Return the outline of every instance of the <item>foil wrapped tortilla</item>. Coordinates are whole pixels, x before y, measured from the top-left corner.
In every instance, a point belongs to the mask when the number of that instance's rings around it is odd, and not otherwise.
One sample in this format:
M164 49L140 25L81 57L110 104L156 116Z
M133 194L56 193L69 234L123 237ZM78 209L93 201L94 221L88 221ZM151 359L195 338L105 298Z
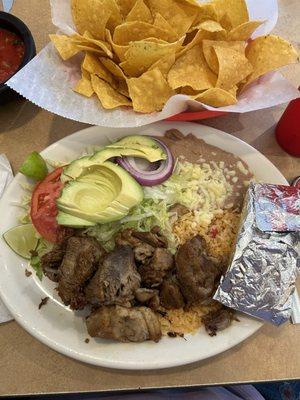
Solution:
M251 183L246 196L242 214L241 225L237 238L236 245L228 271L222 279L215 294L214 299L229 307L270 322L276 325L282 324L290 318L292 305L292 294L295 289L295 283L297 274L300 269L300 189L295 187L267 184Z

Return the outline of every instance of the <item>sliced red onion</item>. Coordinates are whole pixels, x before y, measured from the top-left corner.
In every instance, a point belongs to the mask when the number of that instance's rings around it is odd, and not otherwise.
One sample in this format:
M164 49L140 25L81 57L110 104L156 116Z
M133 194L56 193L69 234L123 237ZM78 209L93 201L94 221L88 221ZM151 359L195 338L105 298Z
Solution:
M154 186L160 184L166 180L172 175L174 166L174 159L172 154L168 147L161 141L155 138L153 138L159 145L163 149L167 156L166 160L159 161L151 163L143 161L139 158L133 157L117 157L116 162L122 167L128 171L140 184L144 186Z

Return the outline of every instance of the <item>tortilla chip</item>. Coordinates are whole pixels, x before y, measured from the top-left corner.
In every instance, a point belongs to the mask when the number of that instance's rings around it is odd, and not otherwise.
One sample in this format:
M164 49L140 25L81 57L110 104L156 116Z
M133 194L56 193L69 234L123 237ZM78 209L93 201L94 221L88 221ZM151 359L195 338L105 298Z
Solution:
M247 85L266 73L277 69L288 64L299 62L299 55L293 46L285 40L277 36L271 35L269 36L260 37L250 42L246 49L246 56L253 66L254 70L252 74L247 78L246 85Z
M212 20L217 21L218 19L218 15L216 9L215 4L211 3L205 3L203 4L198 4L198 7L197 14L193 23L193 26L198 24L207 20Z
M104 40L105 36L105 28L109 19L111 15L111 12L109 8L104 6L102 0L72 0L71 4L73 20L77 30L80 34L84 34L85 31L89 31L96 39Z
M165 78L166 77L170 69L175 62L175 53L173 53L171 54L166 56L162 58L153 64L149 69L150 70L155 69L159 69Z
M204 104L214 107L223 107L235 104L237 103L237 100L235 96L234 96L229 92L219 88L211 88L202 93L198 95L194 96L194 99Z
M113 42L119 45L126 45L133 41L137 41L152 37L168 41L170 38L170 34L165 30L158 27L145 22L134 21L132 22L127 22L120 25L115 29L113 36Z
M54 45L60 56L63 60L67 60L74 56L75 55L80 51L76 45L71 38L65 35L61 35L51 34L49 35L50 39Z
M189 15L185 12L183 8L181 8L179 3L173 0L148 0L148 3L153 15L157 13L161 14L164 18L171 26L177 33L179 37L185 34L191 26L194 20L196 15Z
M235 98L237 95L238 87L239 86L235 85L233 87L227 90L227 91L233 95Z
M134 21L141 21L146 22L151 24L153 21L153 17L150 10L145 4L143 0L137 0L135 4L127 16L125 21L127 22Z
M228 90L248 76L253 72L253 68L251 64L245 56L245 51L237 51L231 48L220 47L217 45L213 47L217 56L219 67L219 71L218 78L216 86L225 90Z
M98 48L85 45L77 44L78 51L81 51L94 53L100 56L104 56L105 54L102 50Z
M174 89L185 86L189 86L195 90L202 90L210 88L215 86L217 79L216 75L211 71L205 60L201 46L202 45L197 45L178 58L170 70L168 74L168 81L172 89Z
M119 7L121 13L124 19L126 18L126 17L129 13L133 7L136 2L136 0L117 0L117 3Z
M92 87L90 74L86 71L83 70L82 73L82 77L77 83L73 89L73 91L74 91L86 97L91 97L94 93L93 87Z
M193 89L189 86L184 86L179 89L179 93L185 95L193 96L193 99L195 96L199 96L201 93L205 92L205 90L201 91L195 90Z
M242 24L238 26L231 30L228 34L227 40L234 41L247 41L252 35L258 27L264 23L264 21L250 21Z
M120 79L126 79L126 77L123 72L121 68L112 60L104 57L100 57L100 60L101 62L108 71L115 76Z
M92 75L96 75L107 82L111 84L114 82L112 74L106 69L100 61L99 58L89 53L86 53L84 60L82 64L82 68L87 71Z
M145 40L133 42L130 43L129 48L125 55L126 61L122 62L120 65L123 70L125 74L131 77L135 77L139 76L144 72L150 68L150 66L162 58L169 55L175 55L176 51L180 48L183 41L183 37L182 39L176 42L172 43L161 43L146 41Z
M225 30L229 32L230 31L233 29L233 26L231 21L227 13L226 14L222 16L223 17L219 19L219 21L222 26Z
M217 46L225 48L229 48L235 50L239 52L244 52L245 47L245 43L241 41L230 42L224 41L220 41L208 40L204 39L202 44L204 56L208 64L212 71L218 74L219 70L219 65L217 57L213 46Z
M227 37L227 33L225 29L221 26L221 24L215 21L211 20L206 20L197 25L197 28L207 32L210 32L215 34L214 36L214 40L219 40L228 38Z
M190 19L192 22L190 26L193 25L198 14L199 7L199 3L196 1L194 2L186 0L179 0L181 1L176 0L177 5L181 8Z
M219 20L220 20L227 14L231 27L234 28L244 23L249 21L249 16L246 1L244 0L214 0L215 8L218 14Z
M123 46L115 44L112 39L111 33L107 28L106 32L106 36L107 40L111 45L115 53L119 59L121 61L125 61L125 54L128 49L129 49L129 45Z
M106 109L111 109L116 108L120 106L131 106L132 104L130 100L126 97L122 95L108 84L108 83L94 75L92 75L91 78L92 86L102 105Z
M102 7L110 12L110 16L105 27L111 31L113 32L116 27L117 26L122 23L123 19L119 6L116 0L101 0L102 4ZM97 23L99 22L98 20Z
M185 53L196 45L200 43L205 40L216 40L224 36L226 36L226 32L221 26L219 23L209 20L199 24L197 28L198 30L194 37L193 38L190 42L186 44L181 52L178 53L177 58Z
M127 82L124 80L120 80L120 82L119 80L117 84L117 88L116 90L123 95L129 98L129 94Z
M130 96L132 100L133 104L133 109L138 112L145 113L149 113L161 110L167 101L174 93L161 73L158 69L154 69L146 72L138 78L131 78L127 80L128 87Z
M148 37L150 38L142 39L146 42L150 42L154 43L163 44L167 45L171 43L165 40L163 40L159 38L153 37ZM182 38L180 42L181 43L183 42L184 38ZM173 41L172 43L174 43Z
M112 51L111 53L111 48L110 44L104 41L95 39L92 36L87 30L83 35L75 34L71 36L72 40L77 44L97 49L97 48L102 50L105 54L112 58L113 56Z
M155 16L153 24L154 25L169 32L170 38L171 41L175 41L178 39L178 35L177 33L168 22L160 13L156 13Z
M181 4L184 3L182 4L187 3L189 5L195 6L198 7L199 5L198 1L196 0L183 0L181 3Z
M74 37L69 37L65 35L49 35L50 39L53 43L60 55L63 60L67 60L72 57L78 53L82 51L88 51L96 53L100 55L104 55L104 52L96 46L92 44L88 45L81 44L72 38Z

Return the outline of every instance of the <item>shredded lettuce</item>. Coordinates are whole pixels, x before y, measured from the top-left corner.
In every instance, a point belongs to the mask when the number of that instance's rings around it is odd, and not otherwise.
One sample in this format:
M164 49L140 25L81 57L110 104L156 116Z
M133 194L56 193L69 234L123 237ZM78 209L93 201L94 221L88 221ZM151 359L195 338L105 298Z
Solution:
M42 281L43 273L41 265L41 260L39 256L37 254L36 256L32 256L30 260L30 264L31 266L34 270L36 274L40 281Z
M54 244L52 244L41 237L40 238L37 247L33 252L30 260L30 264L35 271L36 274L40 281L41 279L42 281L43 273L41 263L41 257L52 249L53 245Z

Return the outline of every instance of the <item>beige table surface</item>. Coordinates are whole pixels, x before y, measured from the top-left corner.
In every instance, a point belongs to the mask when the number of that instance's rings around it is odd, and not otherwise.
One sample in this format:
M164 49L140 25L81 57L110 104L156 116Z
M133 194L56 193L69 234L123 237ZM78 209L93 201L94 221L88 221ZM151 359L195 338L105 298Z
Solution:
M277 328L267 325L250 338L238 346L209 360L178 368L156 371L118 371L86 365L59 354L40 343L14 322L0 325L0 395L63 392L100 391L119 389L129 389L200 385L292 379L300 379L300 325L287 325ZM0 107L0 153L6 153L16 171L27 154L34 150L41 150L61 138L85 127L86 125L64 119L40 109L29 103L22 100ZM274 163L289 180L300 174L300 159L290 157L279 148L274 139L274 127L284 109L284 105L273 109L240 115L227 116L205 122L206 124L230 133L246 141L263 153ZM16 0L12 12L27 23L35 38L38 50L48 41L47 35L53 30L50 20L49 0ZM295 43L299 50L300 32L300 0L280 0L280 18L275 31ZM296 85L300 85L300 65L285 68L285 73Z

